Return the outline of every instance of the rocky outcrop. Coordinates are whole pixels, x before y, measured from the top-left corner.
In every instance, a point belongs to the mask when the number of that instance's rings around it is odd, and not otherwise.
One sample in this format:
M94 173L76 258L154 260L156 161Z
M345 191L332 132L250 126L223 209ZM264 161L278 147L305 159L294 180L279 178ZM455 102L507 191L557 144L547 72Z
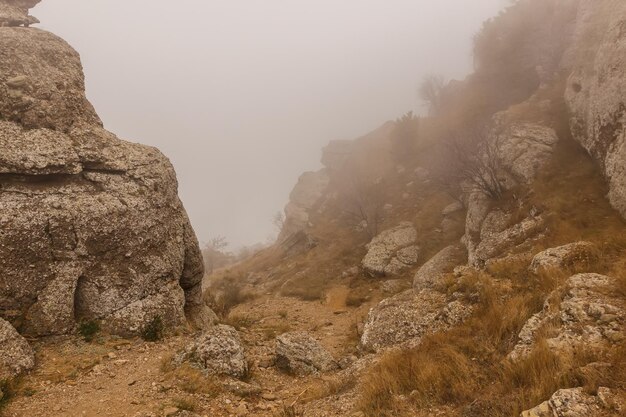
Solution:
M555 269L561 269L569 267L581 266L588 264L593 260L597 258L597 249L593 243L581 241L545 250L534 256L531 262L529 269L532 273L537 273L542 270Z
M577 27L563 66L571 71L567 84L565 97L571 116L570 125L573 136L598 162L609 184L608 197L611 203L622 215L626 217L626 26L626 3L618 0L580 0L576 22Z
M330 371L338 368L338 365L329 352L307 333L302 331L284 333L276 338L276 348L275 365L280 369L286 372L297 375L304 375Z
M498 209L490 211L488 200L479 193L475 193L470 197L466 225L466 232L463 241L468 251L468 261L471 266L483 266L489 260L525 243L529 240L541 234L545 227L545 216L540 215L528 217L520 222L511 225L511 215Z
M624 410L622 410L618 397L609 388L601 387L598 390L597 395L591 395L585 392L583 387L575 388L561 389L554 393L549 400L529 410L522 412L520 417L591 417L604 415L608 412L616 413ZM618 415L616 414L607 414L610 415Z
M239 334L233 327L225 325L216 325L203 333L192 342L175 360L177 363L188 362L195 364L213 375L228 375L238 378L242 378L246 376L248 372L248 364L244 353L244 349Z
M540 168L544 166L551 158L558 138L554 129L534 123L512 123L505 128L503 133L498 134L498 154L502 168L507 170L518 183L527 184L531 182L536 176Z
M21 331L36 335L60 334L70 332L78 321L99 319L105 329L117 334L136 334L158 315L167 328L185 323L185 312L205 318L195 323L209 323L210 313L201 301L202 260L197 241L178 196L175 172L167 158L154 148L124 141L103 129L100 120L85 96L82 68L78 54L63 40L47 32L30 28L0 27L0 230L0 316L8 320ZM9 2L16 7L28 7L32 2Z
M548 301L543 310L530 318L519 333L519 342L509 355L510 359L515 360L527 356L536 345L540 334L550 325L551 330L546 337L547 346L552 350L563 353L570 352L580 347L601 349L622 341L626 338L624 323L626 316L620 300L616 295L608 295L617 284L616 280L607 276L590 273L576 274L569 278L566 284L567 289L563 297L553 302Z
M409 290L381 302L369 312L361 339L361 344L365 350L377 352L385 348L399 345L410 347L417 345L423 336L443 330L464 320L471 312L471 308L456 300L449 302L444 294L428 289L418 292L413 290Z
M419 249L415 244L417 237L417 232L413 225L409 222L403 222L396 227L384 231L372 239L372 240L367 246L368 251L362 261L362 266L367 273L373 276L396 275L416 263L419 255Z
M418 290L432 287L440 281L443 275L452 272L455 267L466 261L466 250L459 245L450 245L439 252L435 255L420 268L415 275L413 281L413 289Z
M15 377L25 371L27 371L34 367L35 363L35 358L34 353L28 343L7 321L0 319L0 382L8 380Z
M315 172L307 172L301 175L296 185L290 195L290 200L285 209L285 219L278 241L282 243L289 239L294 235L306 229L309 225L309 214L315 205L324 194L329 184L329 177L325 169Z
M39 23L39 20L34 17L29 15L28 10L40 2L40 0L2 0L0 3L0 27L10 27L25 26L27 27L32 24Z

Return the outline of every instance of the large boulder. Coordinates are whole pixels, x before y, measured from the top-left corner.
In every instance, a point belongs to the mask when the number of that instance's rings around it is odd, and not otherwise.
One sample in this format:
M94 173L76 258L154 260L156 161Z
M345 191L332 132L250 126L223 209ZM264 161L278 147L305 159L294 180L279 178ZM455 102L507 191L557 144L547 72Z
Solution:
M622 215L626 217L626 35L624 20L626 20L626 2L618 0L581 0L578 8L577 27L563 66L571 71L567 84L565 98L571 114L570 125L573 136L598 162L609 184L608 197L611 203Z
M597 258L597 249L595 245L589 242L580 241L553 248L549 248L535 255L532 260L529 269L532 273L537 273L542 270L555 269L560 269L587 264L591 261Z
M471 312L471 308L457 300L449 302L444 294L428 289L418 292L413 290L409 290L382 301L368 313L361 339L361 344L365 350L377 352L385 348L401 345L411 347L419 344L423 336L443 330L464 320Z
M415 275L413 281L413 289L418 290L431 287L439 282L444 275L453 271L455 267L466 261L466 252L464 248L458 245L451 245L443 249L435 255L420 268Z
M280 334L276 339L276 352L275 363L278 368L284 371L297 375L315 374L321 372L331 371L338 368L337 363L329 352L307 333L302 331L297 331Z
M215 375L227 375L239 378L245 377L248 373L248 364L245 355L244 349L238 332L233 327L225 325L216 325L203 333L190 344L186 348L176 359L177 363L189 362L204 369L209 373Z
M35 363L35 358L34 353L27 341L20 335L17 332L7 321L0 319L0 382L8 380L15 377L21 373L34 367Z
M123 141L102 128L100 120L85 96L83 75L79 56L66 42L47 32L30 28L0 27L0 245L0 316L8 320L21 331L35 335L63 334L73 330L77 321L100 320L105 329L118 334L136 334L158 316L167 328L186 323L185 311L190 315L211 316L201 300L202 260L197 240L178 196L176 175L170 161L155 148ZM26 7L33 2L10 2L19 7Z
M510 360L517 360L525 357L531 352L541 337L545 337L548 347L554 351L564 353L571 353L581 347L603 349L622 342L626 337L624 323L626 315L619 297L612 294L617 285L617 280L607 276L591 273L575 274L567 280L563 297L555 297L562 293L558 288L554 295L548 299L542 311L532 316L523 327L519 334L518 342L509 355ZM546 330L550 330L546 335Z
M554 129L539 124L529 123L513 123L506 128L504 132L498 136L499 142L498 151L498 155L503 168L507 170L515 179L518 182L528 184L534 179L540 169L551 159L555 145L559 141Z
M372 239L372 240L367 246L368 251L362 261L362 266L367 273L373 276L396 275L416 263L419 255L419 249L415 244L417 237L417 233L415 227L409 222L402 222L398 226L384 231Z

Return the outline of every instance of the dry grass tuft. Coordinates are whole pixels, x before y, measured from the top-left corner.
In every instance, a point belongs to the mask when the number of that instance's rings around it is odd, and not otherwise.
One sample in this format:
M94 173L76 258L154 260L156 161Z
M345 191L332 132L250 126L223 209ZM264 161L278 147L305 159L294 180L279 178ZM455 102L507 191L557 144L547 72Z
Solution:
M181 390L190 394L204 394L214 398L222 392L222 388L212 377L205 375L202 371L187 364L183 364L179 366L174 366L172 360L172 355L164 357L161 363L161 370L165 375L165 379L173 383Z
M469 399L473 391L472 381L476 366L465 354L455 347L439 340L433 339L427 339L418 349L404 352L387 354L363 379L360 386L361 396L359 404L359 408L369 416L386 416L393 411L393 400L394 394L411 393L411 398L421 407L433 403L439 404L443 403L454 404Z

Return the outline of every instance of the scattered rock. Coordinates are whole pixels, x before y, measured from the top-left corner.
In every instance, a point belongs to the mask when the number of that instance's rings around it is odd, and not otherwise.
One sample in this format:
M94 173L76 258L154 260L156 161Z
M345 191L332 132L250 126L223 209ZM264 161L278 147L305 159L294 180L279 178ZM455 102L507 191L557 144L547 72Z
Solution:
M276 338L276 354L275 365L281 370L298 375L303 375L334 370L338 365L328 351L322 346L306 332L301 331L284 333Z
M262 392L262 388L257 384L253 383L249 383L237 380L229 380L222 382L222 384L226 390L238 396L243 397L247 397L260 394Z
M219 375L229 375L238 378L243 378L248 372L248 365L244 353L244 349L238 333L233 327L225 325L216 325L203 333L198 337L176 358L175 362L180 363L187 361L197 364L212 374Z

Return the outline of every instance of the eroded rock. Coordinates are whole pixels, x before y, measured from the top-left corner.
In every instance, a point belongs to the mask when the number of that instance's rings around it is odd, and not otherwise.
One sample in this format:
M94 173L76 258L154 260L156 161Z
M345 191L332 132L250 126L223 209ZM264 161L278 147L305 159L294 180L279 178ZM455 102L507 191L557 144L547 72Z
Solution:
M399 225L391 229L385 230L377 236L367 245L368 251L362 261L362 266L367 273L374 276L387 275L396 275L416 263L419 255L419 249L415 244L417 237L417 233L413 225L408 222L404 222Z
M424 288L429 288L439 282L443 275L452 272L454 268L462 263L466 260L466 250L459 245L450 245L439 252L435 255L420 268L415 275L413 281L413 289L420 290Z
M554 248L550 248L539 253L533 257L529 270L536 273L544 269L564 268L576 265L587 264L597 257L595 245L589 242L582 241L572 243Z
M590 417L604 415L602 411L619 411L614 409L616 403L615 396L610 389L603 387L599 388L597 396L591 395L585 392L583 388L578 388L560 389L553 394L549 400L529 410L522 412L520 417Z
M35 358L33 350L28 343L7 321L0 319L0 381L5 381L15 377L20 374L33 368L35 364Z
M330 371L338 368L338 365L330 353L306 332L299 331L280 334L276 339L276 352L275 365L281 370L298 375L304 375Z
M445 295L429 289L419 291L409 290L380 302L377 306L370 310L366 321L361 339L361 345L367 350L376 352L388 347L402 345L408 347L419 344L422 337L447 328L464 320L471 312L471 308L458 301L448 302Z
M204 315L196 324L207 325L209 313L200 296L203 265L198 243L177 193L176 175L168 159L154 148L124 141L102 128L100 120L85 96L83 72L78 53L58 37L42 30L0 26L0 167L0 315L18 326L19 330L34 335L64 334L72 331L78 322L98 319L106 330L123 335L137 334L158 316L167 329L186 322L185 311L189 316ZM0 3L27 11L36 1L6 1Z
M619 342L625 339L624 326L625 313L621 305L621 301L614 295L610 295L617 284L616 280L607 276L591 273L575 274L566 281L566 293L555 301L547 300L543 310L530 318L519 333L519 340L517 344L509 355L509 359L516 360L527 356L536 345L539 337L549 324L550 330L545 337L549 348L558 352L567 353L582 347L601 349Z
M246 376L248 372L248 364L246 359L242 342L238 333L233 327L225 325L216 325L203 333L192 342L176 359L176 363L190 362L199 366L210 374L219 375L228 375L238 378L242 378Z

